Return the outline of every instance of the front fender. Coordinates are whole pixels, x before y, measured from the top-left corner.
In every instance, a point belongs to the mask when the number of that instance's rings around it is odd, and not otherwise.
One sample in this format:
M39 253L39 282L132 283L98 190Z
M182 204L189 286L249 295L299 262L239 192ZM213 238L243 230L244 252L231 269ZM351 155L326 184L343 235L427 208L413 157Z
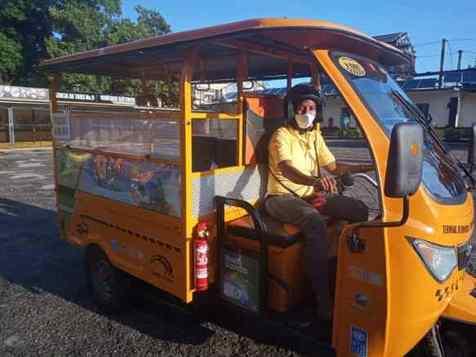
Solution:
M443 313L442 317L452 320L454 320L476 326L476 277L466 273L462 281L462 288L453 297Z

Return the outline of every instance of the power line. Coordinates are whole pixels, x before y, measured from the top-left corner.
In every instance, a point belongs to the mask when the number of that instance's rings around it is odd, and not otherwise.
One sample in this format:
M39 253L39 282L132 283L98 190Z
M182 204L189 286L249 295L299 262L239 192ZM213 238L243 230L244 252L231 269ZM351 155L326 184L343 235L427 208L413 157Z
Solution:
M424 72L423 68L424 69L426 70L429 66L430 65L425 64L420 58L416 57L417 62L418 62L420 68L421 66L422 70L420 70L420 72Z
M422 47L432 45L434 45L441 42L442 41L430 41L432 42L417 43L412 46L415 47Z
M476 41L476 38L462 38L458 39L449 39L454 42L465 41Z
M441 40L434 40L436 41L431 41L422 43L414 44L413 47L421 47L430 45L439 44L441 43ZM448 41L456 42L467 41L476 41L476 38L457 38L455 39L449 39Z
M434 41L423 43L418 44L414 44L413 47L419 47L435 44L442 42L438 40L439 41Z

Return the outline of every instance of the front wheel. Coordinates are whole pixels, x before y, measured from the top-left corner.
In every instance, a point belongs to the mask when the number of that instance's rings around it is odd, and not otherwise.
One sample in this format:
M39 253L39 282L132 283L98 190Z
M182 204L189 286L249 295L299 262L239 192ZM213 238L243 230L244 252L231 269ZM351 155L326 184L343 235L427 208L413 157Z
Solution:
M434 327L430 331L411 352L406 355L406 357L472 357L476 356L476 347L473 341L476 341L476 327L453 321L445 320L440 320L440 322Z
M86 249L85 258L85 264L88 287L92 295L94 302L104 311L108 313L117 312L124 307L127 299L127 293L129 284L129 280L126 274L116 268L112 265L104 252L98 246L91 246Z
M476 327L453 321L445 320L442 325L442 330L441 332L443 344L446 356L457 357L472 357L476 356L476 348L475 344L476 334Z

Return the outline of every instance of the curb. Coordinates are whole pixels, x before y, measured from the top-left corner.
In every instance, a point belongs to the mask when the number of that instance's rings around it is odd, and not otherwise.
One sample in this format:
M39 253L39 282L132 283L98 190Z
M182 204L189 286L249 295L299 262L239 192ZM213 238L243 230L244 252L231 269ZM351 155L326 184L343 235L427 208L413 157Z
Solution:
M44 147L37 147L19 148L12 148L4 149L0 148L0 153L5 153L21 151L48 151L52 150L52 147L46 147L42 146Z

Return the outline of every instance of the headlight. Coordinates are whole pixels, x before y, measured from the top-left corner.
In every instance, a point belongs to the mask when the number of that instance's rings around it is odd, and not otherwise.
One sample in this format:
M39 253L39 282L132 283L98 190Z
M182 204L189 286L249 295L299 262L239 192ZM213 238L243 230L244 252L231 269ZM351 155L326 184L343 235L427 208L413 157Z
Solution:
M447 280L452 271L457 267L457 255L454 247L449 247L439 246L420 239L416 239L411 242L418 254L435 279L440 282Z

